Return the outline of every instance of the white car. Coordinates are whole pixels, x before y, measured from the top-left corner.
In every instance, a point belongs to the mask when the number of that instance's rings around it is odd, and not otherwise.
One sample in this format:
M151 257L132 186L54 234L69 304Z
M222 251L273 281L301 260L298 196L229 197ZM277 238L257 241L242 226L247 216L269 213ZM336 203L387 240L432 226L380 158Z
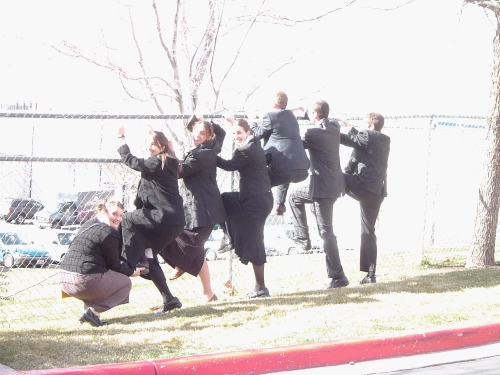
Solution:
M56 264L60 263L66 254L68 250L70 244L77 232L74 231L58 229L49 229L40 232L39 237L34 241L42 246L50 253L51 261Z

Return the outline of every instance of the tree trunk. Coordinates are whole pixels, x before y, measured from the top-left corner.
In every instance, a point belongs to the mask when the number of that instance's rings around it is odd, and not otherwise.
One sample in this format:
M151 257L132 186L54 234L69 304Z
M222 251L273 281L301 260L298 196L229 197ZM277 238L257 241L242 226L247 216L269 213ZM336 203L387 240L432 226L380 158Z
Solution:
M498 221L500 188L500 76L500 26L498 20L500 14L496 12L497 19L497 29L493 44L493 48L492 85L490 94L491 108L487 119L486 152L486 157L483 169L483 175L480 184L479 193L473 237L466 263L466 267L483 267L495 265L494 255L495 251L496 233Z

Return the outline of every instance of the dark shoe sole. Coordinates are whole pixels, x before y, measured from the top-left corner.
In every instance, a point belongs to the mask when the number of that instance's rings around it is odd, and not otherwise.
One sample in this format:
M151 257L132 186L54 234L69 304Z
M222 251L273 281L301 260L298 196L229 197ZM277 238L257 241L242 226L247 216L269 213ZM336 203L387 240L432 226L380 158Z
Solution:
M158 314L159 314L170 311L177 308L181 308L182 307L182 303L180 301L177 297L173 297L175 298L173 299L167 303L163 304L163 306L155 313Z

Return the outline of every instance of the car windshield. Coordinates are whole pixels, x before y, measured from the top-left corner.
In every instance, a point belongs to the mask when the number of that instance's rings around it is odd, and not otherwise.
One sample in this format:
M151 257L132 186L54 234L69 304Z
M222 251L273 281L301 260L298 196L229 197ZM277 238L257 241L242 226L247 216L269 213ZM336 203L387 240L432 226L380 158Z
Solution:
M21 238L18 234L14 233L0 233L0 238L4 245L16 245L29 244L29 243Z

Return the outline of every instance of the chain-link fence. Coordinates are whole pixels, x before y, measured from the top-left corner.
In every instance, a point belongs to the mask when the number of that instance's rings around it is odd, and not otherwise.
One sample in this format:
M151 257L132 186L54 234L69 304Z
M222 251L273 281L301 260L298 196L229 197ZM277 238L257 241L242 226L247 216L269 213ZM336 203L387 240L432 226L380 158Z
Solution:
M27 113L0 113L0 203L0 215L4 216L0 224L0 324L25 323L43 316L56 317L81 310L81 303L73 298L62 298L56 279L58 263L64 255L75 229L95 214L94 207L97 200L112 194L123 201L126 209L132 209L139 175L122 165L118 158L116 134L119 126L123 123L132 154L144 156L149 126L172 135L177 141L176 152L179 157L189 148L190 140L183 127L188 116L176 115L127 116L105 115L62 115ZM377 228L379 251L399 254L406 262L464 262L473 227L485 137L485 119L476 117L420 116L387 117L383 132L392 137L388 176L388 196L382 205ZM223 287L228 298L244 296L252 286L251 269L242 265L221 243L220 230L214 230L212 240L206 244L212 282ZM352 199L345 197L337 201L334 208L334 228L341 251L357 249L359 244L359 206ZM283 216L269 215L265 234L268 256L294 254L301 251L292 244L293 229L289 208ZM152 308L161 303L159 295L151 282L135 277L130 299ZM174 293L182 296L182 300L194 303L201 297L201 282L188 275L168 284ZM218 170L218 182L221 192L238 189L238 174ZM228 127L221 157L230 158L233 145ZM341 163L347 162L351 149L341 146ZM313 251L321 252L321 241L313 236ZM364 127L363 119L350 119L355 126ZM221 115L205 116L222 124ZM164 263L163 267L167 277L173 270ZM304 131L309 124L302 123L301 127ZM300 185L292 183L290 191Z

